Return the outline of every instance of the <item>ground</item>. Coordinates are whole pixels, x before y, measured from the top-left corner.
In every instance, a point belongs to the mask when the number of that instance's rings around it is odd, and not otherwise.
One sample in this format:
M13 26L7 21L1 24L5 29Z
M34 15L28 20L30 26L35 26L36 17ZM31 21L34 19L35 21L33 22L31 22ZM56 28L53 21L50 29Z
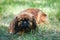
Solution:
M60 40L60 10L59 12L60 8L60 3L59 5L60 1L60 0L1 0L0 3L0 40ZM49 20L47 21L49 21L49 25L43 24L42 24L38 27L38 31L34 32L31 31L30 33L25 33L22 35L15 34L17 35L11 34L8 32L9 24L14 17L15 16L21 12L22 11L28 8L37 8L41 10L46 14L47 14Z

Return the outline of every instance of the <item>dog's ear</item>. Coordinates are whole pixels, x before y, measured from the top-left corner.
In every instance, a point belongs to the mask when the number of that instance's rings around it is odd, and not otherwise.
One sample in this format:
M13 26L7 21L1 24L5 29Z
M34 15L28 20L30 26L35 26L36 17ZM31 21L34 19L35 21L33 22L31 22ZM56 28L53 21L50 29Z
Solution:
M17 17L16 18L12 20L9 27L9 31L10 33L14 33L15 32L14 28L17 21L18 20Z
M32 27L34 30L37 26L36 21L34 17L32 17Z

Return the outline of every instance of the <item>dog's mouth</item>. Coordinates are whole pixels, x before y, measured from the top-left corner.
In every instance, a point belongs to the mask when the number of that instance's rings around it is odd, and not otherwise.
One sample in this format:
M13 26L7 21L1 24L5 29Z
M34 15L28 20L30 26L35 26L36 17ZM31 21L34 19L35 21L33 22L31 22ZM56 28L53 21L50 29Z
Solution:
M29 31L31 26L30 21L29 19L25 18L23 19L21 19L18 23L18 29L21 30Z

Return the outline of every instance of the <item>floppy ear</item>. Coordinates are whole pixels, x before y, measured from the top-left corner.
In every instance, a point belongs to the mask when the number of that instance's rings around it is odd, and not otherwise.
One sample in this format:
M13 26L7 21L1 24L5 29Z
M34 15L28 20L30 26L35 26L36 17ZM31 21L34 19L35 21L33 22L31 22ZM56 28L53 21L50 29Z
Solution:
M34 30L37 26L35 18L33 16L32 21L32 27Z
M17 16L15 19L11 21L9 28L9 32L12 33L14 33L15 32L14 27L15 29L15 25L17 21Z

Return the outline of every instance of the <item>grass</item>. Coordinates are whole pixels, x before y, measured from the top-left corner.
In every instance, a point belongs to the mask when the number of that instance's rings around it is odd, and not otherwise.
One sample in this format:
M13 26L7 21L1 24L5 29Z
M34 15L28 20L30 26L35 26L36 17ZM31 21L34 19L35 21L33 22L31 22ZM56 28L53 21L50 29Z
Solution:
M33 1L35 0L31 1L33 0L29 1L23 1L25 0L19 1L20 0L16 1L10 0L11 1L8 0L4 0L6 1L2 1L0 4L0 40L60 40L60 11L59 13L60 7L59 3L60 1L58 0L49 0L51 1L47 0L41 0L38 2L37 0ZM14 17L16 15L22 11L23 10L27 9L28 8L36 8L41 9L44 13L48 14L47 15L50 23L48 24L50 25L42 24L38 27L38 31L35 32L25 33L23 35L19 36L18 34L14 35L9 33L8 30L9 24Z

